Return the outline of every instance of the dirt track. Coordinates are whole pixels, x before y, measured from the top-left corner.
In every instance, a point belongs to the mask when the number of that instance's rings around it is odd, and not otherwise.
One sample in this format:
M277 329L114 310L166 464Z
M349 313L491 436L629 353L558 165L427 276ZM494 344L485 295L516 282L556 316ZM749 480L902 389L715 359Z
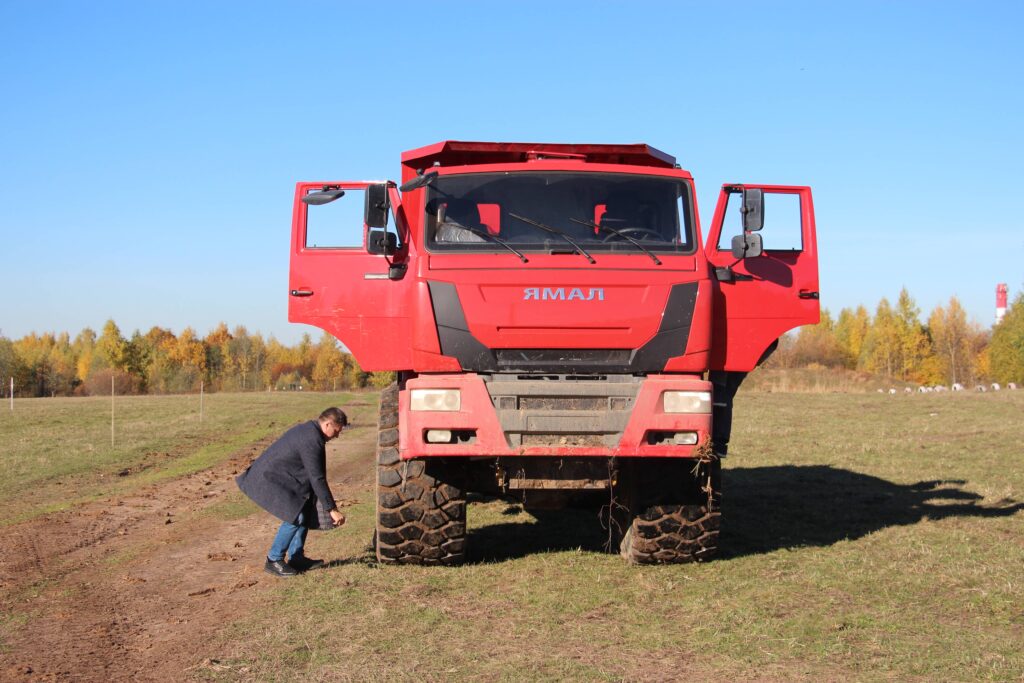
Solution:
M0 611L6 614L29 614L27 621L12 627L0 655L0 679L16 681L181 680L184 672L202 662L210 636L248 610L275 579L262 572L262 561L277 523L265 513L232 520L202 512L236 490L233 478L269 443L262 441L239 452L222 466L144 488L132 496L105 500L5 528L0 539ZM350 498L357 489L369 486L371 470L368 463L335 457L342 445L328 444L329 481L340 499Z

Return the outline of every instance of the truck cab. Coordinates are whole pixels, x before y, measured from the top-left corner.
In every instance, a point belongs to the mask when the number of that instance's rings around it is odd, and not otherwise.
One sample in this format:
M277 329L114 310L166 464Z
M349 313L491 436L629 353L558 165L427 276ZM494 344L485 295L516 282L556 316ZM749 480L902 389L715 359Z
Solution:
M723 187L706 242L702 237L692 176L670 156L647 145L584 145L445 141L402 154L402 185L388 181L322 181L297 183L292 226L289 320L316 325L337 337L367 371L396 370L398 381L382 395L378 464L378 555L382 561L452 564L465 556L465 491L519 495L525 504L548 505L590 492L608 499L608 524L621 530L612 544L633 562L675 562L708 557L717 545L718 460L712 440L729 439L713 428L716 404L732 403L726 388L756 366L786 330L818 320L817 260L812 197L808 187L731 184ZM696 513L685 506L700 508L700 541L650 530L642 515L663 507L671 522ZM417 474L416 497L403 494L392 480L411 467Z

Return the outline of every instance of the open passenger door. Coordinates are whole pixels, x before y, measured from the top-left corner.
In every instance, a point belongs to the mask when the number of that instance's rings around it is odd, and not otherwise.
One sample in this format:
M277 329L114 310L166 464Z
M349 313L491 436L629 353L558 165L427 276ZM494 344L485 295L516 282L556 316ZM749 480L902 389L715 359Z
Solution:
M820 312L815 220L810 187L731 184L722 187L705 249L707 258L714 270L713 327L710 369L747 372L754 368L777 340L788 330L820 321Z
M408 234L401 211L400 196L394 183L357 182L297 182L294 200L289 278L288 321L313 325L331 333L355 355L364 370L389 369L402 361L401 345L382 344L382 340L407 339L410 303L403 277L408 254Z

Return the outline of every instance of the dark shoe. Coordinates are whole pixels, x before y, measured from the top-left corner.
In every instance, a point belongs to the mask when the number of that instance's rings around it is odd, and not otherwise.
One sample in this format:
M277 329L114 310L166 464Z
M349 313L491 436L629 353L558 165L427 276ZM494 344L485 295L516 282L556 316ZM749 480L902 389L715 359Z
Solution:
M282 560L274 561L267 559L264 569L267 573L280 577L292 577L298 575L297 571Z
M302 556L292 558L288 561L288 565L295 570L299 572L304 572L324 565L326 561L319 559L312 559Z

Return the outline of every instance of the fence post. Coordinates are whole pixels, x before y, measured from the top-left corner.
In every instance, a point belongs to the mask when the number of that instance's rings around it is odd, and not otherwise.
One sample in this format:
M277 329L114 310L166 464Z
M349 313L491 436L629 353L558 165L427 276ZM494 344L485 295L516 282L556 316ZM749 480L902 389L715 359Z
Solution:
M115 441L114 402L115 390L114 381L114 377L112 373L111 380L111 445L113 448Z
M203 420L203 409L204 387L204 383L201 379L200 396L200 406L199 415L201 424Z

